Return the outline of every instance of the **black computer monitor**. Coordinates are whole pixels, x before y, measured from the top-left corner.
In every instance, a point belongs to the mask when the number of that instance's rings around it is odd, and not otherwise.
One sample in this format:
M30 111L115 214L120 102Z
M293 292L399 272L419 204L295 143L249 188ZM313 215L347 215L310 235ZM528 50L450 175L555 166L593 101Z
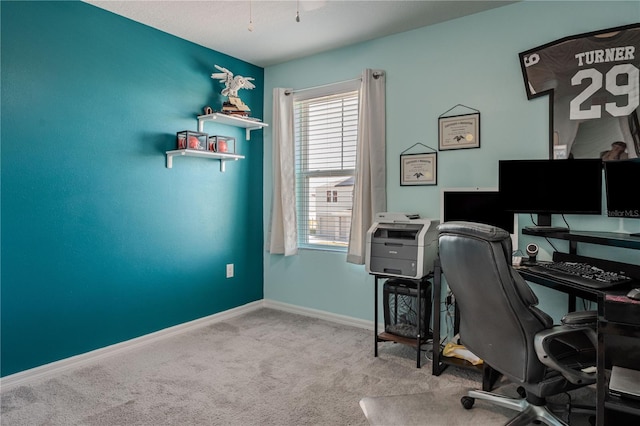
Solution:
M607 215L611 217L640 219L640 193L636 185L640 182L640 159L631 159L633 160L609 161L604 162L606 197L607 207Z
M551 227L551 214L592 214L597 215L602 213L602 161L598 159L568 159L566 160L503 160L499 162L499 190L502 197L505 209L518 213L530 213L538 215L537 228Z
M442 190L442 212L441 217L443 222L454 221L467 221L488 224L501 228L513 235L515 229L514 224L515 216L513 212L504 209L500 194L497 190L481 189L459 189L453 188Z

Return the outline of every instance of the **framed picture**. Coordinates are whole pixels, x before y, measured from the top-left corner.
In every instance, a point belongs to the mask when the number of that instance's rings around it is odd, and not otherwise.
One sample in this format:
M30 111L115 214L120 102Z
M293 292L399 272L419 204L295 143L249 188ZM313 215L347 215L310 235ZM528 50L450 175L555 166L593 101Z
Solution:
M605 29L562 38L526 51L519 54L524 86L529 100L541 97L549 97L550 103L549 138L549 155L551 159L588 158L600 158L606 161L640 157L640 104L638 100L638 53L640 49L640 22L629 25Z
M437 185L437 152L432 153L408 154L400 155L400 182L401 186L430 185Z
M471 114L443 117L439 117L439 150L447 150L473 148L480 148L480 113Z

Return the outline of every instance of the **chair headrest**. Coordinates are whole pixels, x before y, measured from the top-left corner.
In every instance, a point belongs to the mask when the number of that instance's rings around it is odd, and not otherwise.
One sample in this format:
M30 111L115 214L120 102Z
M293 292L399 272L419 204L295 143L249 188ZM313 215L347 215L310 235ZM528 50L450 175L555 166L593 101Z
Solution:
M460 221L453 221L440 224L437 229L438 229L439 234L447 233L480 238L489 241L502 241L511 237L508 232L500 228L490 225L480 223Z

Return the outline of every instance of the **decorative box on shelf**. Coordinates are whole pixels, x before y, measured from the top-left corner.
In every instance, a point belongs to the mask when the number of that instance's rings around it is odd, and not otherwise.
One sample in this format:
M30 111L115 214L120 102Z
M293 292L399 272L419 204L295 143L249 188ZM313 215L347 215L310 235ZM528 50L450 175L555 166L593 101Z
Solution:
M213 135L208 138L209 143L208 146L210 151L222 153L235 153L235 138L226 136L217 135Z
M208 139L209 137L207 133L186 130L184 131L177 132L177 149L189 149L203 151L208 151Z

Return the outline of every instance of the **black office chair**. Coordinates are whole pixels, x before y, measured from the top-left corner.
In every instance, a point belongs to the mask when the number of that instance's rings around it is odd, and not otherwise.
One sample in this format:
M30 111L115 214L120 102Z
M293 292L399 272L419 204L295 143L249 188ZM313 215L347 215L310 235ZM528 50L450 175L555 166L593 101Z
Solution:
M460 316L459 331L462 344L492 368L519 386L520 399L483 391L470 391L462 400L463 407L470 409L477 398L520 412L507 425L525 425L537 420L550 425L566 425L547 408L546 397L554 395L594 383L596 379L595 372L585 372L581 369L596 366L597 337L594 329L586 323L595 323L594 314L582 312L567 316L562 320L574 325L554 325L551 318L536 307L538 299L518 272L511 266L512 252L510 236L505 230L488 225L466 222L447 222L439 226L439 255L443 273L454 296Z

